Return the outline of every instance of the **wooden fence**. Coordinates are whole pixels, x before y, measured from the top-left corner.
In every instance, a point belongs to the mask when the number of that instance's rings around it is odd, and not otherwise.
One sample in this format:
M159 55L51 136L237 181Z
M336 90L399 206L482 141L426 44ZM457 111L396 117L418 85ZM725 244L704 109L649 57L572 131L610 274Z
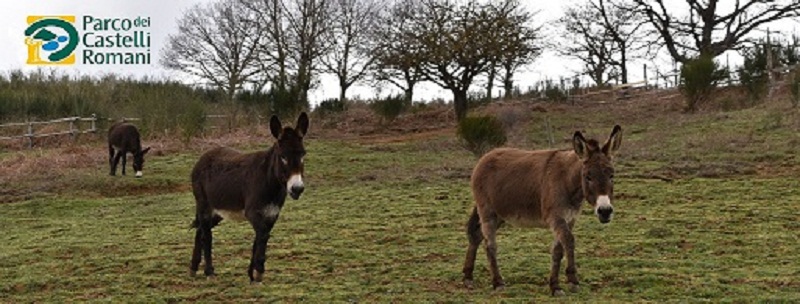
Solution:
M598 103L628 99L635 97L650 96L660 99L666 99L681 95L676 91L672 94L664 95L663 90L674 90L677 83L672 86L661 87L657 85L652 85L645 80L626 84L614 85L602 90L589 90L584 87L574 94L567 95L567 99L573 103L591 101ZM787 84L787 79L792 71L800 69L800 64L796 64L791 66L783 66L767 70L769 79L767 84L768 90L767 98L771 98L774 90L778 87ZM719 84L719 86L733 86L741 84L737 73L732 70L726 82ZM678 74L663 74L659 77L664 77L665 81L664 83L669 84L666 80L670 78L678 79Z
M23 127L24 133L20 135L4 136L0 136L0 140L10 140L27 138L28 146L31 149L35 138L39 138L64 135L69 135L74 138L79 134L96 133L97 131L97 124L98 118L96 114L93 114L89 117L68 117L45 121L34 121L0 124L0 129L5 128ZM68 129L61 131L46 133L36 133L35 127L46 125L58 124L61 123L68 123ZM90 124L89 129L81 129L81 122L89 122ZM135 121L140 120L137 118L122 118L123 121ZM108 118L107 120L111 121L112 119Z
M23 128L22 134L7 136L0 135L0 140L27 139L28 148L33 148L34 139L54 136L69 135L74 139L78 134L97 133L97 122L102 120L109 121L140 121L140 118L134 118L124 117L117 120L110 118L98 118L96 114L93 114L89 117L68 117L45 121L33 121L13 123L0 124L0 131L4 128ZM221 121L229 119L230 115L220 114L210 114L205 117L211 121L207 127L212 130L217 129L231 129L230 122L224 123L228 127L226 128L219 126ZM36 133L36 127L39 126L49 125L69 122L68 128L64 128L66 130L47 133ZM89 129L80 129L80 122L90 122ZM264 117L259 114L256 118L259 125L263 121Z

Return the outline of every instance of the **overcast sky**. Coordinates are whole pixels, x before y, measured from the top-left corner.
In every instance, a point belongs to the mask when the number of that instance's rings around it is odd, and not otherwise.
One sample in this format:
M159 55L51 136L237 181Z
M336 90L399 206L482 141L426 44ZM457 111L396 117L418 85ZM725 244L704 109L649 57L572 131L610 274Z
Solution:
M67 15L104 17L111 18L135 18L139 16L150 17L151 23L152 56L150 65L112 65L94 66L77 64L73 66L62 66L53 68L66 73L85 75L97 75L112 73L123 75L164 77L181 80L183 76L176 72L166 70L158 64L160 51L166 43L167 36L177 31L176 20L187 9L196 3L209 0L173 0L113 1L93 0L71 1L56 0L16 1L2 0L0 4L0 43L0 72L5 73L13 69L33 70L37 67L26 65L27 49L24 43L24 31L27 26L26 19L28 15ZM530 66L525 68L515 79L520 87L525 88L533 84L538 80L547 77L556 79L560 76L572 76L581 67L577 63L559 57L551 53L546 53ZM545 24L559 16L566 1L538 0L523 1L530 9L539 11L538 18L540 24ZM312 101L318 101L323 98L338 98L338 88L332 76L322 76L321 87L312 92ZM431 84L427 84L418 89L415 99L428 100L437 97L448 99L452 97L449 92ZM348 96L370 97L374 95L374 89L363 85L348 90ZM629 66L631 82L641 80L642 61ZM790 32L798 26L797 20L774 25L772 29L779 29ZM386 92L391 87L386 87L381 91ZM473 90L479 89L473 85ZM664 61L657 63L664 65Z

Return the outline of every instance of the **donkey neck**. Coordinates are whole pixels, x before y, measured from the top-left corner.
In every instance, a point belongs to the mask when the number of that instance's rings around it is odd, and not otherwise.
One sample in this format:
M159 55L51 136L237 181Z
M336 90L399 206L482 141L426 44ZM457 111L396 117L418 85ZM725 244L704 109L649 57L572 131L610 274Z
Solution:
M278 147L276 143L265 152L261 169L264 175L265 181L269 192L285 192L286 188L284 184L287 182L288 177L282 170L280 164L280 156L277 150Z
M568 191L570 205L579 208L581 204L585 199L582 180L583 179L582 172L584 163L574 151L569 151L569 164L566 171L566 176L568 181L566 190Z

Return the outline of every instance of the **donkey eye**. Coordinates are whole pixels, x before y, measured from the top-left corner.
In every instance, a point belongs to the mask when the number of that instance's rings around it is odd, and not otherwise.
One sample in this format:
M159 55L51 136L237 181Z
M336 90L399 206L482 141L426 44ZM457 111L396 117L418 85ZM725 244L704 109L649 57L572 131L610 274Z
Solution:
M288 160L284 157L279 158L281 159L281 161L284 165L288 165Z
M587 175L586 175L585 179L587 179L585 180L591 182L592 180L591 176Z

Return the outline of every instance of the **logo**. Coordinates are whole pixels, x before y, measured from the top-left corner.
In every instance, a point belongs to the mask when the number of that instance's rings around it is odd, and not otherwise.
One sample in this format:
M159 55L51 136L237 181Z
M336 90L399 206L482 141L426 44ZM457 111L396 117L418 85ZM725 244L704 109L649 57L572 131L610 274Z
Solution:
M76 63L74 52L79 43L79 35L73 24L76 20L75 16L27 16L27 22L28 26L25 31L25 44L27 45L28 53L27 63L38 65L68 65Z
M151 51L150 29L151 25L150 17L143 16L127 17L111 17L87 15L82 16L68 15L61 16L27 16L27 27L24 32L28 53L27 64L36 65L70 65L74 64L91 65L150 65Z

